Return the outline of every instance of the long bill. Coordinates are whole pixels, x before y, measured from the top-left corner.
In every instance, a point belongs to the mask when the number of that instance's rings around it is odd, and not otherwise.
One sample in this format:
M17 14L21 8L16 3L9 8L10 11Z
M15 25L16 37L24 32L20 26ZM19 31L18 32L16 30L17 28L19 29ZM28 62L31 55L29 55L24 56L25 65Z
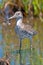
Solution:
M14 15L9 18L7 19L9 20L15 18L15 15Z

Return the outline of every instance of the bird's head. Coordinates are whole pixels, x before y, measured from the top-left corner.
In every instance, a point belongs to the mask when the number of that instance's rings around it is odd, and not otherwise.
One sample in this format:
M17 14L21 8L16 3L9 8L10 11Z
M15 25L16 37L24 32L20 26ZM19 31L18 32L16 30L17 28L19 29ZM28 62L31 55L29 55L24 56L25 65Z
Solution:
M7 19L11 19L16 18L16 19L23 18L22 12L21 11L17 11L16 13L15 11L15 14L9 18Z
M21 11L19 11L14 14L14 15L17 19L19 17L23 17L23 16Z

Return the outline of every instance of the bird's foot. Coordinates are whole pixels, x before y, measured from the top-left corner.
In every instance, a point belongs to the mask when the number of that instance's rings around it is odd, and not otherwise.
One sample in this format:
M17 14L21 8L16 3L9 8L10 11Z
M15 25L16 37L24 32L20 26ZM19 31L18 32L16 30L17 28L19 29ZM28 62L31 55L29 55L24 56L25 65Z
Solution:
M3 22L3 25L6 26L6 24L7 23Z
M3 22L3 24L4 26L9 25L10 27L11 23L9 22L5 23L7 22Z

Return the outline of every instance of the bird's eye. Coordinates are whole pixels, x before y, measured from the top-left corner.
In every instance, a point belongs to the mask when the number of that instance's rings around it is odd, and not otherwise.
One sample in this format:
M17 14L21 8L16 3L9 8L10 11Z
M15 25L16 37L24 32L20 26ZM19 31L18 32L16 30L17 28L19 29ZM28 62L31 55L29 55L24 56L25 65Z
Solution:
M20 14L21 13L16 13L16 16L19 16Z
M20 14L19 12L18 15Z

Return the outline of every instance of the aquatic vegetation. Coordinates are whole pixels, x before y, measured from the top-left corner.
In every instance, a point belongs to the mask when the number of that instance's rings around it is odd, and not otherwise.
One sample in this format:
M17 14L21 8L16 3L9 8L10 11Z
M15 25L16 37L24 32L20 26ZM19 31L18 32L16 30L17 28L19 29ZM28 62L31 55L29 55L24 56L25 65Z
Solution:
M7 1L5 0L0 0L0 9L2 9L4 5L4 3Z
M27 14L28 12L28 8L29 0L22 0L22 2L24 5L24 9Z
M36 19L33 20L32 23L34 23L33 28L38 31L38 34L37 35L33 37L33 39L32 40L34 41L32 42L32 51L30 51L31 50L30 48L30 40L26 38L22 40L21 56L22 55L21 61L22 61L22 64L27 65L31 63L31 65L43 65L43 22L40 21L43 20L43 17L41 17L41 20L38 19L37 21ZM2 56L0 58L6 56L7 57L6 54L8 53L8 55L11 55L10 62L11 65L14 65L15 64L15 65L20 65L20 55L19 55L19 48L20 48L19 41L17 36L14 30L14 27L12 27L13 26L13 24L11 24L11 26L8 26L7 27L6 26L5 27L2 25L2 23L0 23L0 50L2 50L0 51L0 56ZM43 15L43 0L31 0L32 1L30 5L31 8L31 5L33 6L34 9L34 11L32 11L34 15L38 15L39 16L40 12L42 12ZM24 6L24 9L26 13L29 13L28 11L29 11L28 5L30 0L22 0L23 6ZM3 5L5 3L1 2L2 0L0 0L0 9L3 8ZM16 21L13 20L13 22L12 23ZM3 3L2 5L1 3ZM5 1L5 0L2 1ZM3 27L3 30L2 30ZM1 21L0 21L1 22Z

